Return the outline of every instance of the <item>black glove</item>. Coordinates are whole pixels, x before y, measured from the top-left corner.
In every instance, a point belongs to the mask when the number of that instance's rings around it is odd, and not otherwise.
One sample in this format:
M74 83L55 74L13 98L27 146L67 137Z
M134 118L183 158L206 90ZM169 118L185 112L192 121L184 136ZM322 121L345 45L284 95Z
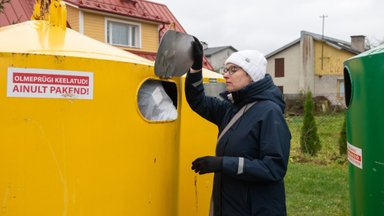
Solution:
M202 45L199 40L195 37L193 35L194 41L191 42L192 48L192 54L193 62L192 69L196 70L200 70L202 69L203 57L203 49Z
M196 173L203 174L214 172L218 172L222 171L222 157L210 156L204 156L206 157L201 157L192 162L192 171L193 169Z

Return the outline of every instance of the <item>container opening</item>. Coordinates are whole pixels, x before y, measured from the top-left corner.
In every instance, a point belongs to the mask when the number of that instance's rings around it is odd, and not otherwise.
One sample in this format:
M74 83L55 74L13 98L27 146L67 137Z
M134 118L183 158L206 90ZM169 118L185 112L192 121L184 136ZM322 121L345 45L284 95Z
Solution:
M177 119L177 88L175 83L163 81L149 79L144 82L141 86L139 90L138 97L138 106L141 113L144 118L148 120L155 121L169 121Z
M346 68L344 68L344 85L345 101L346 107L348 108L351 102L351 94L352 88L351 90L352 86L350 76L349 70Z

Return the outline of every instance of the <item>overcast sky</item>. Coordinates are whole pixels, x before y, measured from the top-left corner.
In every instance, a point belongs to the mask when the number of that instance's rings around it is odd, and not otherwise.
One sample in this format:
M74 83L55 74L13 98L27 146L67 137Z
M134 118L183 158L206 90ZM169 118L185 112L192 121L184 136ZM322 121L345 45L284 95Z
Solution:
M384 40L384 0L262 0L152 0L150 1L166 4L187 32L188 33L197 36L200 40L208 43L209 47L224 46L231 45L238 50L251 49L257 49L265 54L267 54L287 44L300 37L300 31L303 30L319 34L322 34L322 22L321 15L326 15L324 33L327 36L350 42L350 35L366 35L371 41L378 40Z

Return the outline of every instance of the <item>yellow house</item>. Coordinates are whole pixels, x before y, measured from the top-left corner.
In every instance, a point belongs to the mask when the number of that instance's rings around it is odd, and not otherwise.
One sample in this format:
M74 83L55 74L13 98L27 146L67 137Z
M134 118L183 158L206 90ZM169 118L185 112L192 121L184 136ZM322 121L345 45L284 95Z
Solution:
M136 0L111 0L107 1L99 0L64 0L67 10L67 26L74 30L99 41L119 47L125 50L129 50L153 53L155 54L158 46L160 38L165 30L169 28L169 23L176 23L175 28L179 31L185 32L177 21L166 17L170 17L174 18L166 5L156 3L148 1ZM0 26L5 26L30 20L36 0L12 0L11 2L4 4L4 11L0 15Z
M267 72L272 75L276 84L280 87L287 99L295 98L299 95L309 90L312 92L314 97L319 96L326 97L333 105L344 106L344 89L343 62L349 58L365 50L365 36L351 36L351 42L348 42L333 38L305 31L301 31L301 37L290 43L266 55L268 62Z
M144 1L126 0L104 1L98 0L94 1L80 0L65 0L68 12L67 17L69 26L73 29L96 40L110 44L129 51L139 51L143 53L156 53L159 44L159 40L162 29L168 28L166 25L171 23L163 18L163 14L159 14L154 10L149 10L152 8L160 8L169 13L165 5Z
M106 1L100 0L64 0L67 10L67 27L99 41L118 47L152 61L156 59L156 52L159 45L159 42L163 35L169 28L181 32L186 32L185 30L166 5L145 0L110 0ZM8 3L4 4L4 9L0 16L0 26L5 26L30 20L35 2L37 0L13 0ZM214 69L205 58L204 61L204 68L212 70Z

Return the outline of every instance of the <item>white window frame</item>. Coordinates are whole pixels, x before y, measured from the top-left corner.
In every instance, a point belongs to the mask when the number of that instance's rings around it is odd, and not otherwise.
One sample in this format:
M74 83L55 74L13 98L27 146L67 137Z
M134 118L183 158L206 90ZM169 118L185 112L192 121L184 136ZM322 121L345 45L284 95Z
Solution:
M134 48L141 48L141 24L139 23L121 20L116 19L106 18L105 21L105 42L112 45L125 47ZM132 46L132 42L131 40L127 43L129 44L123 44L113 43L112 41L108 41L108 38L112 38L107 36L112 36L112 32L107 30L109 26L108 24L109 22L113 22L117 23L124 24L136 27L136 31L137 29L135 36L137 37L136 40L136 44ZM109 33L110 35L107 34Z
M80 10L79 11L79 32L82 34L84 34L84 12Z
M344 86L345 84L344 79L337 79L337 86L338 88L337 95L339 98L343 98L345 97Z

